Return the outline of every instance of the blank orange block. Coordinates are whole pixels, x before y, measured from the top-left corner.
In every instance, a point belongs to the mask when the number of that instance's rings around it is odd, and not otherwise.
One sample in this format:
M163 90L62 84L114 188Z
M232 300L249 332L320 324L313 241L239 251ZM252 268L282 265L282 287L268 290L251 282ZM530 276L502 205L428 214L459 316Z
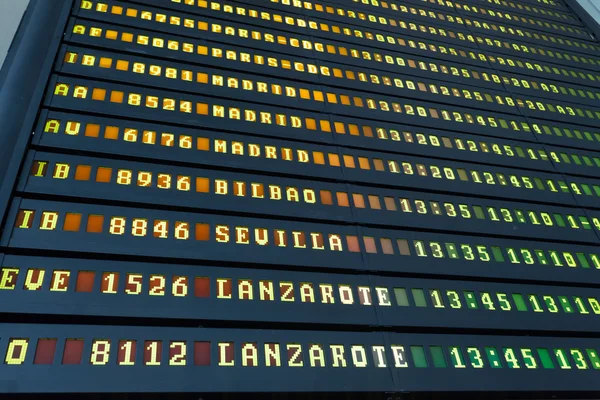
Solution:
M407 239L397 239L397 244L401 255L406 255L410 256L411 254Z
M95 272L91 271L78 271L75 292L92 292L93 288L94 280L95 276Z
M208 83L208 74L204 73L197 72L197 81L198 83L202 83L204 84Z
M321 131L326 132L331 132L331 126L329 121L324 120L320 120L320 127Z
M384 199L386 210L392 211L396 211L397 209L396 204L393 197L387 196L385 196Z
M360 168L365 170L369 170L371 169L368 158L364 157L359 157L359 164Z
M199 192L204 193L208 193L210 190L210 180L207 178L201 177L197 177L196 180L196 191Z
M368 195L369 204L370 208L375 209L381 209L381 203L379 197L374 195Z
M374 238L372 237L363 237L363 242L365 246L366 252L369 253L373 254L377 253L377 250Z
M106 97L106 91L105 89L95 88L93 90L92 98L93 100L104 101Z
M348 168L355 168L355 162L353 156L349 155L343 155L344 163L344 165Z
M119 136L119 127L113 126L106 126L104 134L104 138L114 140L118 140Z
M133 34L124 32L123 34L122 32L122 39L120 39L124 42L128 42L129 43L133 42Z
M122 71L128 71L129 67L129 61L125 60L118 60L116 65L116 69Z
M39 338L37 344L36 351L35 353L34 364L52 364L54 360L55 354L56 349L57 339L49 338Z
M328 153L328 157L329 163L332 167L333 166L339 167L340 165L340 160L338 155L333 153Z
M347 235L346 238L348 249L351 252L360 252L360 248L357 236L353 236Z
M90 137L97 137L99 136L100 126L101 125L95 124L87 124L85 130L85 136Z
M208 138L199 137L198 139L197 137L197 148L198 150L207 151L210 149L210 142Z
M381 246L384 254L394 254L394 251L391 239L387 238L381 238L380 241Z
M210 238L210 226L211 225L207 224L196 223L195 233L196 239L196 240L203 241L208 241Z
M316 152L316 150L313 154L314 163L316 164L323 165L325 164L324 155L322 152Z
M373 159L373 163L375 168L375 170L379 171L383 171L385 170L383 162L383 160L379 159Z
M336 195L338 206L345 207L349 207L349 199L347 193L343 192L337 192Z
M117 103L123 103L124 93L121 91L111 91L110 100L110 102Z
M102 57L101 56L99 66L102 68L111 68L112 66L112 62L113 62L112 58Z
M81 220L81 214L71 213L67 213L65 219L63 226L63 230L68 231L77 232L80 230Z
M77 165L75 175L75 180L83 181L87 181L90 180L91 172L91 166L87 165Z
M322 190L321 189L320 194L321 203L325 205L331 205L333 204L332 195L331 191L326 190Z
M302 88L300 90L300 97L303 99L309 100L311 99L310 95L310 91L306 89Z
M365 204L364 197L362 194L357 193L353 193L352 195L354 206L357 208L365 208Z
M197 103L196 106L196 113L202 115L208 115L208 104L204 103Z
M316 120L311 118L306 118L306 125L307 129L312 130L316 130Z

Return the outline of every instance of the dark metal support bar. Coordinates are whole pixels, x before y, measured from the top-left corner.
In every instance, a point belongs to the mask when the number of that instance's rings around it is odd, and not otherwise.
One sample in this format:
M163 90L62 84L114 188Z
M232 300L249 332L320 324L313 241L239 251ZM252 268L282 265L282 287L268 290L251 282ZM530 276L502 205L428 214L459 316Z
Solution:
M35 120L44 91L72 4L74 0L32 0L25 13L0 74L0 222L3 222L8 203L17 178L19 169L30 139Z

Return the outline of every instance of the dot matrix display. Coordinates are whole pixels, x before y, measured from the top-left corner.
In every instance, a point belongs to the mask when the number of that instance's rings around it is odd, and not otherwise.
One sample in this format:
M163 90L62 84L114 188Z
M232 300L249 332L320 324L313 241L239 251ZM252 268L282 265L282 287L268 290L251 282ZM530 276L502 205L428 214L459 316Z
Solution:
M57 51L48 55L35 117L30 117L25 155L5 173L14 180L0 235L0 300L5 314L26 324L0 324L0 375L17 384L0 386L0 392L122 393L301 392L562 392L598 392L600 286L600 44L571 5L560 0L304 0L64 0L63 33L55 41Z

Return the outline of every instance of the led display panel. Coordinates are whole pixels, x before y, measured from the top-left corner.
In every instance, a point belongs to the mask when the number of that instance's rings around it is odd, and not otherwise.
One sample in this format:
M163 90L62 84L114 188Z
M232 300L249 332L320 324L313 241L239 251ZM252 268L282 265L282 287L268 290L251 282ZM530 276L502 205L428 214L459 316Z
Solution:
M35 392L55 390L66 387L82 390L87 387L99 392L106 391L108 381L115 390L131 391L135 384L131 376L146 381L149 390L193 391L223 390L232 386L227 382L235 381L234 390L250 392L263 385L269 385L281 391L289 390L300 391L307 389L306 382L311 390L342 389L380 391L412 391L424 379L433 379L432 386L438 391L453 390L467 384L479 390L505 388L517 391L529 388L540 390L567 390L575 385L588 385L596 379L600 365L597 339L529 337L415 334L367 332L303 331L278 331L243 329L194 328L156 328L153 332L137 327L118 329L112 326L79 326L41 325L37 326L16 324L1 327L4 364L0 368L7 379L16 379L18 375L25 375L20 381L35 387ZM36 380L32 375L42 368L48 373ZM289 381L284 378L293 373L298 378Z
M42 304L37 313L115 315L115 307L119 305L118 315L126 316L134 314L157 318L185 318L234 320L269 322L319 322L323 324L413 327L437 326L435 321L443 319L447 327L501 329L512 322L520 330L575 331L594 332L600 316L600 299L595 290L587 288L563 288L555 284L535 286L515 284L386 277L343 273L294 271L267 271L209 266L190 269L183 265L171 265L167 274L163 265L154 263L107 262L94 260L55 258L50 260L39 257L6 256L0 271L1 296L13 313L27 310L34 304ZM557 324L561 320L569 323Z
M600 391L600 56L600 43L569 2L558 0L59 0L31 6L37 29L24 22L24 44L17 44L5 75L35 82L18 94L0 92L1 124L12 127L0 142L11 153L0 164L5 179L0 188L0 300L6 321L0 324L0 393L307 393L413 393L416 397L486 391L535 397L547 393L571 396ZM11 106L10 98L30 98L27 108ZM7 114L22 126L8 125ZM45 36L47 47L34 45Z

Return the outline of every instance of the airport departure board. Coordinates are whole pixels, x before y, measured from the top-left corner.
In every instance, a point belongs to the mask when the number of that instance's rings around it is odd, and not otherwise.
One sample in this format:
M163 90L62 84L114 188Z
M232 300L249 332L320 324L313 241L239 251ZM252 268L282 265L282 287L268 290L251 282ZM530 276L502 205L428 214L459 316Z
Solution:
M5 70L22 80L22 91L6 85L0 97L14 122L0 136L2 163L0 262L0 393L236 393L343 392L447 394L456 392L579 393L600 391L600 41L570 0L55 0L30 4L21 40Z

